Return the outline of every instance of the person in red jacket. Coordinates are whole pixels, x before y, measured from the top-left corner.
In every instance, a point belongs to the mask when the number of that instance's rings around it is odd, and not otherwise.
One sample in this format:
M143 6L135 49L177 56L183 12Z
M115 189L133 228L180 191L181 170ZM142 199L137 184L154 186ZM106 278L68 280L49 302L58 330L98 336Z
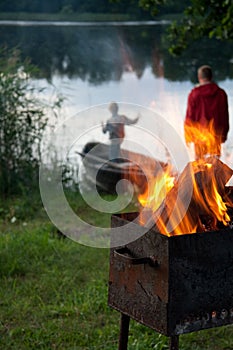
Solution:
M229 123L228 100L226 92L217 85L212 79L212 70L210 66L205 65L198 68L198 78L199 84L189 93L186 114L184 125L185 139L187 144L194 142L196 160L202 158L206 155L215 155L219 157L221 154L221 143L223 143L227 140L227 136L229 129Z

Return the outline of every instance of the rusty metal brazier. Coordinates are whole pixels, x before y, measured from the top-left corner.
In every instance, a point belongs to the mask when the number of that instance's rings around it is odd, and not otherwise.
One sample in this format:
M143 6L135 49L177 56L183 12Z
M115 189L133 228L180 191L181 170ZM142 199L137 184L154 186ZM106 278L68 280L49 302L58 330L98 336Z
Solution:
M229 227L218 231L167 237L157 232L153 228L136 240L118 248L111 248L110 255L110 265L108 305L121 312L123 316L133 319L173 339L170 349L178 349L178 336L182 334L233 323L233 230ZM137 216L137 213L131 214L112 215L112 227L122 226ZM121 335L120 343L126 345L119 345L119 349L127 349L127 334ZM126 322L127 330L127 319L123 318L121 322Z

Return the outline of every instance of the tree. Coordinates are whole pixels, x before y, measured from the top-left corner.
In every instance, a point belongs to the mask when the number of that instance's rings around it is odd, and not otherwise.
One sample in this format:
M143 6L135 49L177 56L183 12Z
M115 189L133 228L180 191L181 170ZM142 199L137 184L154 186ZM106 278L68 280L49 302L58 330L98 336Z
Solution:
M179 54L193 41L206 36L210 38L216 38L222 40L229 40L233 39L233 4L232 0L190 0L190 5L185 8L182 19L179 21L173 21L168 30L169 49L172 54ZM159 13L159 8L168 4L169 0L139 0L139 5L150 11L155 15Z

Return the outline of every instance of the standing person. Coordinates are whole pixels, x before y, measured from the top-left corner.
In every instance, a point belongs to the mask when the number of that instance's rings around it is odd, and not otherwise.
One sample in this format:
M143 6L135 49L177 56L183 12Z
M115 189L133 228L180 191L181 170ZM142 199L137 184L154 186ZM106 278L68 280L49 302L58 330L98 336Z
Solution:
M119 115L118 112L118 105L116 102L112 102L109 106L109 110L112 114L111 118L109 119L105 125L102 125L102 129L104 133L109 132L109 136L111 143L110 148L109 159L113 161L117 161L115 160L120 157L120 146L123 141L125 135L124 126L127 125L131 125L137 123L139 117L136 117L136 118L132 120L123 115Z
M223 143L227 140L227 136L229 129L229 123L228 100L226 92L217 85L212 79L212 70L210 66L204 65L199 68L197 72L199 84L189 93L186 114L184 125L186 143L194 142L196 160L203 157L207 154L219 156L221 155L221 143Z

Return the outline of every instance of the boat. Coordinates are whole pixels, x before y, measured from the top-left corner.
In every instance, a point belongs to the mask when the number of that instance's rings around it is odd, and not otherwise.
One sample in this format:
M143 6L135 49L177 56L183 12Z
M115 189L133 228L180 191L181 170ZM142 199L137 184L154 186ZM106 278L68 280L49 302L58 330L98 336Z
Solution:
M139 192L144 191L148 178L148 173L154 175L167 166L167 163L162 162L142 154L123 149L121 149L121 157L114 161L108 161L109 149L110 145L98 142L88 142L83 148L81 152L77 152L82 158L82 163L85 169L83 179L85 182L96 185L98 192L105 192L113 194L117 193L116 186L119 181L123 179L129 180L134 187L135 192Z

